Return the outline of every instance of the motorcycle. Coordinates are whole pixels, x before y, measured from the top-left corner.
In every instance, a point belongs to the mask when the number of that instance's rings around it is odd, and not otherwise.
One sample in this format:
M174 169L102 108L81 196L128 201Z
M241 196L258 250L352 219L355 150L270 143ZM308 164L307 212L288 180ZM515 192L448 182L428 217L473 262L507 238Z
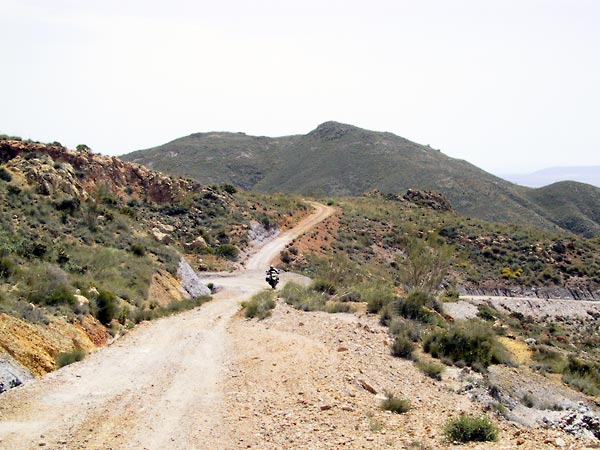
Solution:
M279 275L276 273L268 273L266 279L267 283L270 285L272 289L275 289L277 285L279 282Z

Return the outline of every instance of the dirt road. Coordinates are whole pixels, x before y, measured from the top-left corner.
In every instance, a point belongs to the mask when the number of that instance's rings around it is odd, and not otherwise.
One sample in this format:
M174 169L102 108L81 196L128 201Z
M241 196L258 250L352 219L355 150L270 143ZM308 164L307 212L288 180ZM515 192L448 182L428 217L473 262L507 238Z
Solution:
M241 301L266 286L262 275L270 260L278 254L287 243L333 213L334 209L314 203L315 211L292 230L281 235L258 251L247 263L247 270L227 276L217 275L206 280L223 288L212 301L195 310L172 317L142 324L112 345L88 356L84 361L71 365L4 394L0 398L0 448L14 450L38 448L63 449L216 449L237 448L233 431L225 420L225 381L229 360L236 350L232 345L231 323Z

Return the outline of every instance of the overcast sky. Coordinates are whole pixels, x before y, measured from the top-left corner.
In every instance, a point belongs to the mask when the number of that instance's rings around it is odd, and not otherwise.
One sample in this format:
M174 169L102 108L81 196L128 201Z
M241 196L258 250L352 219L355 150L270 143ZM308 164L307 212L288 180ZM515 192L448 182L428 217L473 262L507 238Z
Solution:
M497 173L524 172L552 166L600 165L600 0L339 0L171 1L137 0L0 0L0 132L45 141L57 140L72 148L83 142L99 153L115 155L158 145L196 131L241 131L254 135L278 136L307 133L326 120L334 120L373 130L389 131Z

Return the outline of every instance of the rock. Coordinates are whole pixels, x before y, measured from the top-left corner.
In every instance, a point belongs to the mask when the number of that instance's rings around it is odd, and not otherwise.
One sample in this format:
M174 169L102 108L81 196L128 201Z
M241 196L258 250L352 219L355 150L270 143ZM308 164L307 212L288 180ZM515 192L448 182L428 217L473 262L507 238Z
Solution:
M373 394L377 394L377 390L365 381L361 379L357 379L356 382L359 386L371 393Z
M157 228L153 228L151 231L152 235L157 242L160 242L166 244L173 242L173 239L167 234L163 232L162 232Z
M10 355L4 353L0 353L0 393L19 386L26 381L34 378L34 375L28 370L20 364L15 361Z
M554 444L556 447L563 448L566 446L566 442L561 438L557 438L554 440Z
M87 304L89 304L89 300L88 298L84 296L79 294L75 294L74 296L80 306Z
M205 240L202 236L197 236L192 242L186 243L185 242L184 246L187 250L194 251L200 250L204 249L208 247L208 245Z
M181 256L177 274L181 280L183 289L192 297L208 296L212 293L209 288L204 285L186 260Z
M348 351L348 348L343 346L341 346L337 348L337 351L340 352L344 352Z

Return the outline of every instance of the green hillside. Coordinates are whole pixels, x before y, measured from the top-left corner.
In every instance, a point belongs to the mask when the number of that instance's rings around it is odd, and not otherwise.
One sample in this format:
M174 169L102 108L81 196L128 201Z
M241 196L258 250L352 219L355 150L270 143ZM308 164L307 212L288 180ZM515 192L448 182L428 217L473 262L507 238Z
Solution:
M375 189L388 193L397 193L412 189L434 190L444 193L458 212L486 220L529 225L550 230L563 228L590 236L600 234L598 197L600 190L591 186L577 190L577 208L562 209L561 214L551 210L550 205L569 203L574 196L569 185L561 185L552 191L553 200L546 200L546 190L536 190L520 187L486 172L465 161L451 158L439 151L410 141L390 133L374 132L335 122L327 122L305 135L274 138L248 136L242 133L196 133L150 149L137 151L123 156L125 160L134 161L155 169L196 179L203 183L231 183L237 186L258 191L292 193L332 196L357 195Z
M33 322L41 322L54 315L77 318L92 314L108 325L114 317L124 324L153 317L165 308L179 307L177 289L162 288L176 283L183 255L195 270L223 270L235 267L238 254L246 248L251 239L250 230L261 223L266 230L289 219L294 212L306 209L306 205L294 197L248 195L230 186L207 186L187 180L167 176L118 159L95 154L89 151L71 151L61 146L0 139L0 312ZM104 291L114 304L110 317L101 318L102 312L97 298ZM87 297L83 302L76 300L75 294Z

